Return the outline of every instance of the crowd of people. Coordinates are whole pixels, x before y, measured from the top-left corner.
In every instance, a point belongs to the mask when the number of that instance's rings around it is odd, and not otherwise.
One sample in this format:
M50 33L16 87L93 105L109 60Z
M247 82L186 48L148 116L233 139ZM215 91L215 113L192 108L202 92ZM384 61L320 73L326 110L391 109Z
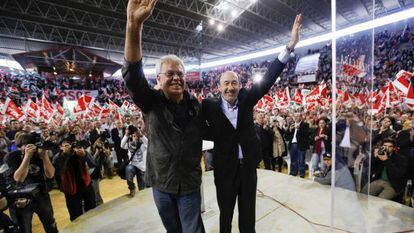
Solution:
M71 222L87 211L103 203L100 193L99 182L103 177L111 179L118 169L123 166L125 176L131 197L135 195L136 186L140 190L146 187L143 177L145 172L146 150L147 140L145 136L141 115L133 116L123 116L122 121L116 121L112 124L106 124L106 121L80 120L63 124L59 127L44 123L37 124L12 120L3 125L0 131L0 150L2 165L7 166L8 170L5 176L9 178L2 183L2 194L9 201L13 200L20 203L15 205L10 204L10 212L12 219L19 223L20 229L24 232L30 232L33 213L36 213L43 224L46 232L57 232L56 224L53 217L53 210L48 192L53 188L58 188L64 195ZM10 191L29 187L37 184L37 195L12 198L4 194ZM8 187L10 178L19 181L19 186ZM134 182L135 176L138 182Z
M21 122L14 120L5 121L0 130L0 161L11 168L8 177L22 182L25 187L35 184L40 193L34 198L18 197L10 210L11 216L26 232L30 232L33 213L37 213L47 232L57 232L52 205L48 192L54 187L64 193L71 221L103 202L100 193L99 183L102 178L111 178L116 172L126 180L132 198L138 190L146 188L145 180L148 133L140 112L133 115L124 115L121 120L105 119L80 119L63 123L58 126L41 122ZM367 109L345 108L338 112L336 127L336 171L340 174L336 176L335 186L374 195L402 203L408 180L414 181L414 113L409 109L388 109L377 115L367 115ZM268 111L255 112L255 130L262 148L263 168L284 173L284 161L288 161L287 168L289 175L304 177L307 169L311 178L322 184L331 185L332 168L332 111L319 108L309 111L296 111L276 108ZM45 95L53 103L62 103L65 90L81 89L86 90L100 90L96 102L105 103L110 99L119 106L126 100L131 101L121 80L87 79L76 81L66 77L31 74L22 75L0 74L0 99L3 103L8 96L20 107L29 99L35 99ZM374 87L381 88L401 70L413 71L414 34L408 27L396 32L382 31L375 34L375 45ZM252 86L252 71L256 68L268 68L271 62L265 61L260 63L233 65L202 72L200 82L189 84L190 92L205 98L219 95L218 78L225 70L237 73L244 87ZM370 36L350 39L338 42L338 53L348 55L344 60L367 62L370 58L370 51L366 45ZM316 82L308 86L330 81L331 48L329 44L318 50L312 50L307 54L320 53L319 64L316 73ZM293 71L298 58L290 59L277 82L270 91L271 95L287 86L295 86L298 75ZM339 82L355 93L371 83L368 75L344 76ZM206 170L214 169L214 164L206 158ZM369 67L363 71L369 73Z

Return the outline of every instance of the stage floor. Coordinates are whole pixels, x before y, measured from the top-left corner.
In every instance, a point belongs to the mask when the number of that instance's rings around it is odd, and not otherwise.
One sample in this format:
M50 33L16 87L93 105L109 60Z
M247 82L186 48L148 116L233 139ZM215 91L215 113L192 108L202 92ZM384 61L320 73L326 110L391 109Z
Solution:
M290 176L284 174L258 169L258 186L256 210L256 232L260 233L281 232L331 232L329 227L331 223L331 187L321 185L313 181ZM397 203L340 189L335 189L333 206L334 226L333 232L409 232L414 231L414 209ZM153 200L151 188L137 193L134 198L123 196L104 204L85 214L64 228L61 232L74 233L85 232L89 233L118 232L146 232L150 233L165 232ZM219 212L217 204L212 172L206 172L203 177L203 187L205 210L202 216L207 233L219 232ZM238 232L237 203L233 221L233 232Z

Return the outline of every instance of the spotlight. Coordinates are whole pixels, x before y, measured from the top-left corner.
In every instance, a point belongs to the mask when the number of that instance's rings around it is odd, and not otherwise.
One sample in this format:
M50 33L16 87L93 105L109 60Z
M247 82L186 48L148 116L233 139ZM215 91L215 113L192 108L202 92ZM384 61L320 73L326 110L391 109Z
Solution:
M224 28L223 24L219 24L217 27L218 32L219 31L223 31L224 29Z
M209 22L210 25L214 25L215 24L215 20L214 19L210 19Z
M54 75L58 75L57 74L56 70L55 72L53 72Z
M90 72L89 77L92 77L92 74Z
M258 73L254 75L253 78L253 82L257 83L261 81L263 79L263 75Z

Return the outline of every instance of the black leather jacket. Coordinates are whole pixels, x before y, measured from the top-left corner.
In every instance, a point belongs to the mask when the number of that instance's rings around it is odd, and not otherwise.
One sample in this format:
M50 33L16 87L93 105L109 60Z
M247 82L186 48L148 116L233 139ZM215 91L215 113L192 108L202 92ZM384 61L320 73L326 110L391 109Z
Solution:
M201 163L202 141L200 122L200 107L196 98L185 92L183 101L178 104L170 102L164 95L162 91L158 91L150 88L143 72L142 65L142 61L134 63L126 64L123 70L123 76L126 88L135 103L142 110L147 130L148 145L147 156L146 172L145 176L147 184L164 192L175 194L186 194L199 190L201 183Z

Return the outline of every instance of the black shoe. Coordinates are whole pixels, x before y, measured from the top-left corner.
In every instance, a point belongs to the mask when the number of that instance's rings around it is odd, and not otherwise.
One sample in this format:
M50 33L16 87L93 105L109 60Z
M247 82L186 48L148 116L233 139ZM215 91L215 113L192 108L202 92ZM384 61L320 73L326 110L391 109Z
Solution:
M134 197L136 192L135 189L131 189L129 195L129 197Z

